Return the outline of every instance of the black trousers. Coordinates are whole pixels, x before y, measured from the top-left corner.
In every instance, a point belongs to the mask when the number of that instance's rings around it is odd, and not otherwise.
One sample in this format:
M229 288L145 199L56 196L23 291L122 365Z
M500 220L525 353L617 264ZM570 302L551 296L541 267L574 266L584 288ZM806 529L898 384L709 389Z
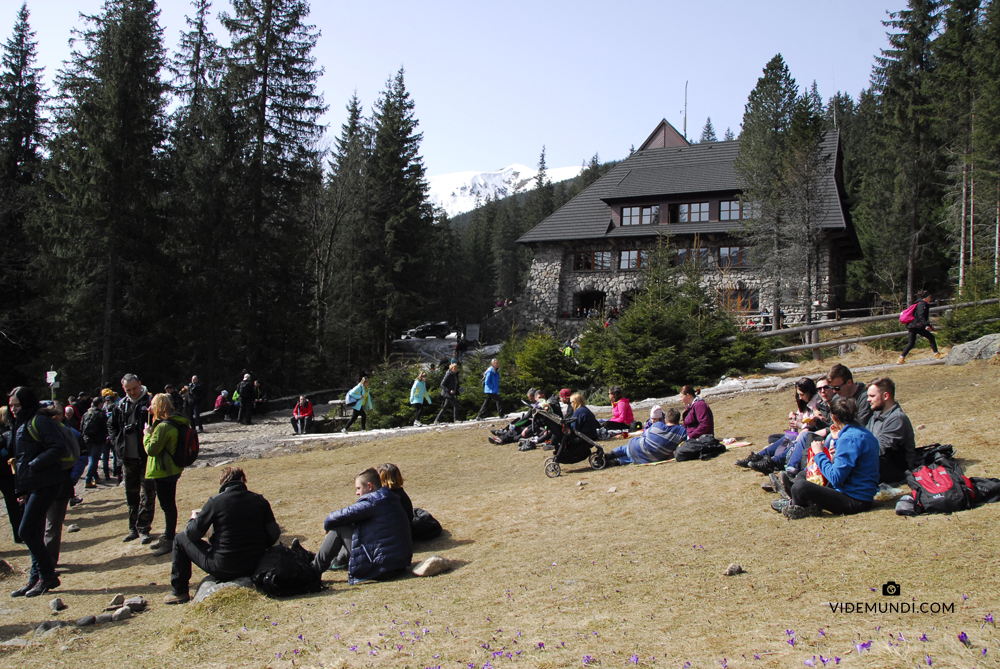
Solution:
M905 468L901 468L895 463L889 460L884 455L879 457L879 483L884 483L891 484L898 483L906 480L906 473Z
M192 564L221 581L227 581L246 576L252 575L260 558L259 554L256 560L248 559L245 565L252 565L241 571L227 571L221 568L220 560L209 543L203 540L192 540L182 531L174 539L173 544L171 578L171 586L173 594L180 595L187 593L192 573Z
M0 464L0 492L3 495L6 507L8 519L12 528L13 539L15 543L22 543L19 534L19 529L24 510L24 507L18 502L15 488L16 478L5 461Z
M434 422L439 422L442 416L449 406L452 408L453 417L453 421L457 423L459 421L458 417L459 403L457 398L453 397L442 397L442 405L440 410L436 417Z
M426 406L424 402L410 404L415 409L414 422L418 422L420 421Z
M143 534L149 534L154 515L156 493L153 481L145 478L145 463L142 459L124 457L124 477L126 500L129 511L129 530L134 529Z
M495 405L498 417L503 417L502 405L499 394L487 393L485 396L484 401L477 415L477 419L484 417L487 412L489 405L492 401Z
M249 425L252 424L251 418L253 411L253 404L250 402L241 401L238 415L238 419L241 424Z
M157 500L164 515L165 527L163 535L164 540L172 540L176 534L178 514L176 499L176 488L180 475L162 478L152 479L154 485Z
M312 416L305 416L301 417L291 417L291 423L295 434L308 434L311 428L312 420Z
M348 423L344 429L348 431L357 418L360 416L361 420L361 426L362 430L366 430L366 411L363 409L353 409L352 412L352 416Z
M905 357L914 347L916 343L917 335L922 336L928 340L933 351L937 354L938 350L934 335L925 328L919 328L917 329L908 330L908 339L907 344L901 353L901 357Z
M814 504L825 510L835 514L850 515L870 510L873 505L873 501L863 501L853 498L830 487L818 485L807 480L799 475L796 479L791 491L791 503L800 506L809 506Z

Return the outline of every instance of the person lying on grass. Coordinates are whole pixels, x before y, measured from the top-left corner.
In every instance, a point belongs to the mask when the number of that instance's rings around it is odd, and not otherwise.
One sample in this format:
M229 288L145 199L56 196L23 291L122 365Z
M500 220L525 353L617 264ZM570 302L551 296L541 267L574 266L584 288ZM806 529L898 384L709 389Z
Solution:
M404 510L400 497L382 484L379 472L369 467L356 476L355 488L358 499L356 503L332 513L324 521L324 529L327 533L313 563L314 568L321 574L331 567L348 569L348 583L355 584L369 580L386 580L396 577L409 567L412 558L411 519Z
M629 440L625 445L615 448L606 454L607 467L626 464L643 464L664 461L673 458L677 446L687 440L687 430L680 424L680 412L673 407L665 411L657 404L650 410L650 422L643 432Z
M879 442L871 432L855 424L857 409L855 400L847 398L836 398L831 406L832 425L826 443L814 442L810 449L818 474L819 484L808 479L805 471L796 476L790 492L790 500L776 500L771 506L791 520L813 515L818 515L824 510L837 514L853 514L871 510L878 489L879 471Z

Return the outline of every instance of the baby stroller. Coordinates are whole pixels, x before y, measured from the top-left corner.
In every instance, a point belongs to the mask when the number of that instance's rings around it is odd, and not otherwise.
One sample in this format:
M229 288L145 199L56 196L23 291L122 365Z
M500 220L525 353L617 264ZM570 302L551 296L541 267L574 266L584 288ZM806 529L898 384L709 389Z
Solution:
M553 442L558 440L552 457L545 460L543 467L545 474L550 478L555 478L561 476L561 464L573 464L587 459L594 470L602 470L606 465L605 452L601 446L587 436L576 431L574 427L569 424L569 419L563 419L552 413L544 411L537 411L536 415L545 421L554 435Z

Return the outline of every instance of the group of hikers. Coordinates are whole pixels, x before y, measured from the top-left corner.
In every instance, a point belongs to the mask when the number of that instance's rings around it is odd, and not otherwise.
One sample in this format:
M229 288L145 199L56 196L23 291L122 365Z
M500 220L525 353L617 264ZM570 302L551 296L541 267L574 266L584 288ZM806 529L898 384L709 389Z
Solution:
M219 494L210 498L178 534L176 492L185 464L182 445L195 429L188 417L179 413L170 392L151 395L133 373L122 378L123 398L96 397L76 430L71 413L58 403L41 402L31 388L21 386L9 392L7 405L0 408L0 451L6 466L0 468L0 482L15 543L24 543L32 557L28 582L11 593L11 597L35 597L61 585L57 572L63 523L76 486L87 464L93 472L86 485L94 488L100 479L95 468L105 445L110 445L125 493L129 524L122 541L149 545L152 556L172 555L171 592L164 601L169 604L187 602L192 563L219 579L227 580L252 574L265 550L276 542L280 534L269 503L260 495L247 490L245 472L228 466L221 474ZM347 568L350 582L392 577L408 567L412 558L412 538L433 538L442 530L431 515L413 506L403 487L403 476L396 465L387 463L362 471L355 480L357 503L329 515L324 524L325 539L310 561L318 574L331 568ZM164 517L162 533L154 539L152 526L157 502ZM105 461L105 481L112 479ZM210 541L203 540L210 528L213 533Z

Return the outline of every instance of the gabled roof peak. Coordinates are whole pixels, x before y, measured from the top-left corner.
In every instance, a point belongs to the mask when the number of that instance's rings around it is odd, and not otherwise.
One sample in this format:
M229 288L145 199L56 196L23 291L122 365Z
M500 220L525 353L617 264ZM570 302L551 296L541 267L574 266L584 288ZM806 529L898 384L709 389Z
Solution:
M638 151L656 148L688 147L690 143L664 118L656 127L649 137L640 146Z

